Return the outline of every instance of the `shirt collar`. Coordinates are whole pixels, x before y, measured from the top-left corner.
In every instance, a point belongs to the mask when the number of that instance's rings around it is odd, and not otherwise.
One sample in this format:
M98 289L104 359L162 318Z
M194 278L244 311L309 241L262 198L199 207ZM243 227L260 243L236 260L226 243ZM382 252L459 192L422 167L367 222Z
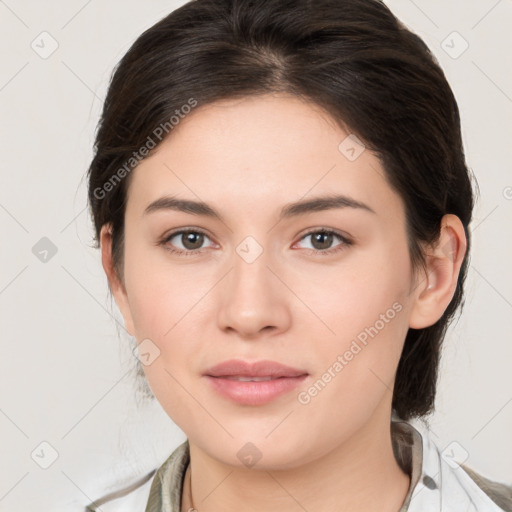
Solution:
M155 475L151 487L145 512L181 512L181 497L185 472L190 461L189 441L187 440L179 446L174 451L158 470Z
M404 505L399 512L451 512L455 511L474 512L505 512L498 505L494 503L465 471L453 457L453 442L442 453L432 439L427 426L418 419L414 424L402 421L397 421L396 426L410 432L414 439L412 450L413 466L421 470L414 480L414 468L411 480L411 486Z

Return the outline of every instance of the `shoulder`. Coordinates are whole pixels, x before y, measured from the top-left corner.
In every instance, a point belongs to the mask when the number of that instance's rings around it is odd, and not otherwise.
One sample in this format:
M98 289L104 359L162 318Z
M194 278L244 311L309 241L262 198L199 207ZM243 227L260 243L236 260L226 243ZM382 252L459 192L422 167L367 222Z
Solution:
M463 469L486 495L495 503L503 509L507 511L512 511L512 485L509 485L491 480L478 473L465 465L461 465Z
M156 468L151 471L142 477L125 486L115 490L97 499L86 507L85 512L120 512L128 510L137 510L144 511L148 498L151 486L157 470Z
M512 512L512 485L496 482L485 477L468 467L459 463L454 459L453 450L446 449L442 450L434 442L428 425L419 420L408 422L396 419L391 428L395 433L395 442L399 445L396 454L405 461L408 457L412 471L408 473L413 475L407 501L401 511L414 512L423 512L427 510L434 510L442 512L452 512L458 510L463 510L469 512Z

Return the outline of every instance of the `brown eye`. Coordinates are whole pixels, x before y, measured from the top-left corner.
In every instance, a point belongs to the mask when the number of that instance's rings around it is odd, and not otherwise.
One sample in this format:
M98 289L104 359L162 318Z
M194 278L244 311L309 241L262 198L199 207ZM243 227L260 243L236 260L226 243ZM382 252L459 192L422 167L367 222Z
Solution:
M181 230L170 234L161 241L161 244L168 250L173 253L181 255L194 255L202 252L205 241L210 238L199 230Z
M312 244L314 248L321 250L329 249L333 241L333 234L326 232L319 232L311 235Z
M300 242L307 239L311 239L310 248L305 247L311 254L327 255L332 254L345 249L353 243L346 237L334 231L326 229L317 229L309 232L301 238ZM334 239L339 239L339 242L333 246Z
M185 232L180 235L184 248L191 250L195 250L200 248L204 242L204 235L200 233L194 232Z

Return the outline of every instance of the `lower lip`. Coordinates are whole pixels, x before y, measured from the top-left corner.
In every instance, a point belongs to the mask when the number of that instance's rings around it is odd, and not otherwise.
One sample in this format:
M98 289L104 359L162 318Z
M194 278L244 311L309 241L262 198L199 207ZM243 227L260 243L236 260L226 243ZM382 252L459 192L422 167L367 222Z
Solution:
M245 405L263 405L291 391L301 384L306 379L307 375L298 377L283 377L271 380L263 381L240 381L219 377L205 376L216 391L223 396L228 398L237 403Z

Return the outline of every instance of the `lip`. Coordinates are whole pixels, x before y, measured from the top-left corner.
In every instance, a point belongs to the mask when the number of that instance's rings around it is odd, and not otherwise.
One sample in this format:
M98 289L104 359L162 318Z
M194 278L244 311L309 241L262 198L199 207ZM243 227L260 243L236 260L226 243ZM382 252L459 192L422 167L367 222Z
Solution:
M293 390L309 376L306 371L298 369L269 360L259 361L251 363L236 359L225 361L205 371L204 376L217 393L237 403L245 405L263 405ZM271 380L255 381L242 381L234 380L234 377L251 378L271 378Z
M215 377L227 377L231 376L254 377L270 377L274 378L283 377L298 377L309 373L304 370L298 369L273 361L267 360L263 360L250 363L239 359L231 359L216 365L204 372L204 375Z

